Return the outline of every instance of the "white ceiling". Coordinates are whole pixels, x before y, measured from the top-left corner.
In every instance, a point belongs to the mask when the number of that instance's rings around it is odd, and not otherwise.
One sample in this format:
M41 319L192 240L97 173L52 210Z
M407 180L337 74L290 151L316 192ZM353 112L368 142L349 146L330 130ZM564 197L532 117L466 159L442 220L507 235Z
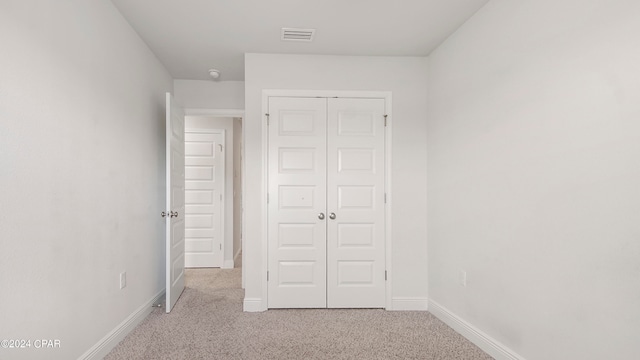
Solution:
M214 68L221 70L220 80L244 80L244 53L328 54L334 55L399 56L426 56L489 0L111 0L167 68L173 77L179 79L210 79L207 69ZM279 40L282 27L316 28L314 42L286 42Z

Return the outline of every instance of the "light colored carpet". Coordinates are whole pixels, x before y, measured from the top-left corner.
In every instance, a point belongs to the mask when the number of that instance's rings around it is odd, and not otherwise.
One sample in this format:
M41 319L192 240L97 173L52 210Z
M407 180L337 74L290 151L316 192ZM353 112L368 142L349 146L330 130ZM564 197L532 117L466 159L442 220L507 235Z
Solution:
M468 360L493 359L428 312L399 312L367 309L363 310L309 309L301 310L272 310L261 313L242 313L242 303L244 292L241 288L241 268L227 270L215 269L187 269L186 274L186 289L170 314L164 314L164 308L156 309L114 349L107 355L106 360L163 359L275 359L280 360L297 359L461 359Z

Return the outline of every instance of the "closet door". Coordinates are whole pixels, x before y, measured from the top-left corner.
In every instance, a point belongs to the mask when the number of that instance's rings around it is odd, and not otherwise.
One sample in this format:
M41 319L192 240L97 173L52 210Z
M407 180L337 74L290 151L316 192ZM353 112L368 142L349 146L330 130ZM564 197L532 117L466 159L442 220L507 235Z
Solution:
M268 259L268 308L326 308L326 121L326 99L312 98L270 98L269 102L268 209Z
M383 99L330 99L328 102L327 164L327 305L331 308L385 308L385 200L384 196L385 152L384 116L385 112L385 104Z

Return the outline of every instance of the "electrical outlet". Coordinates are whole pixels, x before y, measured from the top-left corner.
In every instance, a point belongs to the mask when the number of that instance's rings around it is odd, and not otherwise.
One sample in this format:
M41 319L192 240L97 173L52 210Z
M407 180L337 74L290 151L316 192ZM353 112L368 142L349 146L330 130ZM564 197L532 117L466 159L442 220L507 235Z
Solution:
M461 286L466 287L467 285L467 272L464 270L460 270L459 277L459 282Z
M122 289L126 287L126 272L122 272L121 274L120 272L120 289Z

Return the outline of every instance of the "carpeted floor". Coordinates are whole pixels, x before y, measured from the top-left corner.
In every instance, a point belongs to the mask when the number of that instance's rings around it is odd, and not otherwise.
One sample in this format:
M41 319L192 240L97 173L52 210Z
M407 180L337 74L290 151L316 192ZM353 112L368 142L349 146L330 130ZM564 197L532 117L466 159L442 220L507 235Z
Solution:
M107 355L106 360L163 359L189 360L194 359L275 359L279 360L326 359L462 359L466 360L493 359L428 312L400 312L368 309L364 310L320 309L306 310L271 310L261 313L242 313L242 303L244 292L241 288L241 268L227 270L215 269L188 269L186 273L186 289L171 313L166 315L163 308L156 309L114 349Z

